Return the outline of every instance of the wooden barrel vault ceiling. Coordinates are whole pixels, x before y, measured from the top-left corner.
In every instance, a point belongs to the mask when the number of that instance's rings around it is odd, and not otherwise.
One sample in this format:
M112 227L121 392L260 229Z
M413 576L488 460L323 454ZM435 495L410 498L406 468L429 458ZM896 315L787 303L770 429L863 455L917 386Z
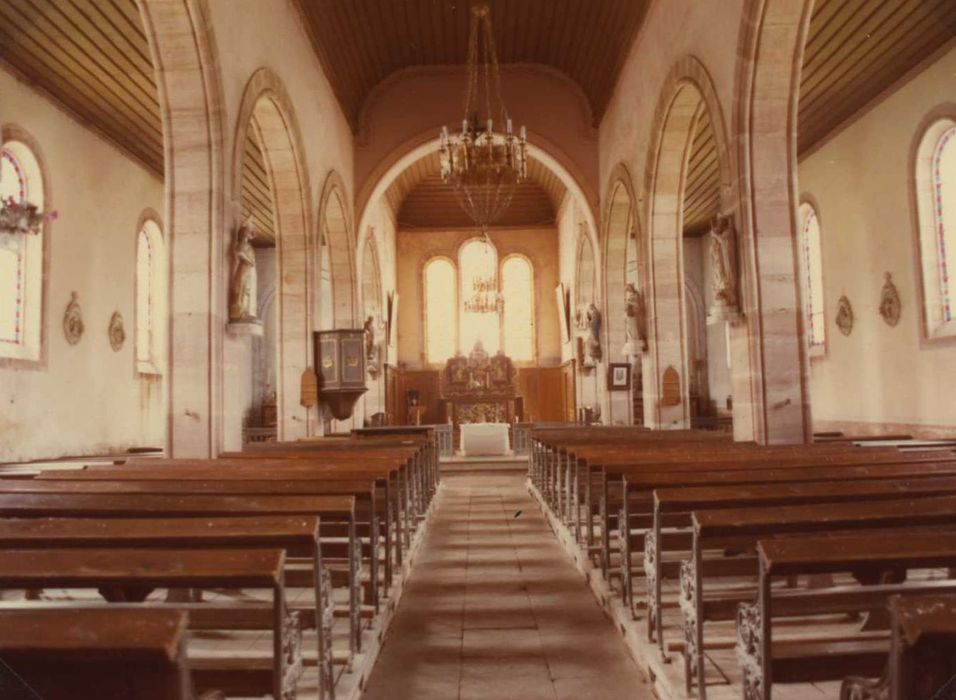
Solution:
M392 73L411 66L462 65L466 60L471 5L478 3L467 0L296 0L317 54L350 123L355 127L362 105L373 88ZM544 64L565 73L579 85L590 102L595 124L600 122L633 39L639 29L651 0L483 0L490 8L499 63Z
M159 177L163 177L163 141L158 92L147 39L135 0L0 0L0 59L5 67L27 83L48 94L82 123L95 129Z
M0 66L49 96L80 121L107 138L158 177L163 177L163 145L159 98L147 40L135 0L0 0ZM798 129L798 154L804 156L914 70L952 45L956 36L956 3L952 0L817 0L812 14L802 71ZM469 2L424 0L295 0L317 53L346 115L353 122L370 90L390 74L407 66L463 64L467 42ZM496 41L502 63L537 63L561 70L581 85L590 102L596 120L600 120L613 91L622 62L652 0L490 0ZM689 161L685 224L699 228L715 211L716 158L703 121L699 123ZM265 160L254 143L249 143L243 177L243 200L265 240L274 234L274 222L266 195ZM519 194L529 211L544 201L533 187ZM427 187L418 192L424 204Z
M400 174L384 194L395 215L400 230L429 229L459 229L475 226L458 204L453 189L441 182L439 158L437 152L417 160ZM513 227L554 226L557 211L564 197L566 189L558 177L533 157L528 164L529 179L517 186L512 202L494 225Z
M251 218L251 222L256 234L252 243L256 246L274 246L276 241L274 200L271 181L266 165L257 123L254 119L247 130L242 167L241 190L242 219Z

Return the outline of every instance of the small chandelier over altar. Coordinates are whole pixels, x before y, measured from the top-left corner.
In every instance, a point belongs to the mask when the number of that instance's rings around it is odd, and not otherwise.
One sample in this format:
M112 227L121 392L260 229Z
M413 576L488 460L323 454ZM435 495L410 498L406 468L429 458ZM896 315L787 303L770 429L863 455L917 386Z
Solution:
M516 137L501 94L499 69L491 26L490 9L486 4L472 7L468 54L468 81L465 98L465 110L460 133L449 134L447 127L442 127L439 150L442 181L452 186L459 204L482 231L495 222L510 204L517 184L527 178L527 143L525 129L522 125ZM504 133L495 132L495 117L500 118L499 127L504 126Z

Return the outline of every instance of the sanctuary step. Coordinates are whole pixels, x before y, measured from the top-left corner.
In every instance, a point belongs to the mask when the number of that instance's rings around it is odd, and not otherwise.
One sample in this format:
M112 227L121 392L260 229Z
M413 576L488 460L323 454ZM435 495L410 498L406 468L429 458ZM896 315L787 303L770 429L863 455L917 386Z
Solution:
M489 474L493 475L514 474L523 474L527 472L528 464L527 456L464 457L456 454L456 456L441 460L441 471L443 475L474 475Z

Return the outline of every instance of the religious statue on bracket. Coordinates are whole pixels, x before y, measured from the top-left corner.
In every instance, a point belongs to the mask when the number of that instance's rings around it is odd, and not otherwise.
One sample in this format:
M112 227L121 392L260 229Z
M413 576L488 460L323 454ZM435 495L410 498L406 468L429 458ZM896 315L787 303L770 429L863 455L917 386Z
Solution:
M370 376L374 379L378 377L381 369L381 344L377 337L376 328L381 325L376 323L374 317L370 314L364 323L366 363L366 368Z
M647 327L646 308L643 295L632 282L625 285L625 311L626 315L625 336L626 341L623 350L623 355L629 359L637 357L648 349L647 338Z
M596 306L593 302L588 306L585 318L587 331L586 332L584 345L585 347L584 367L589 368L594 368L602 358L602 350L600 342L600 335L602 320L602 315Z
M241 224L236 233L232 251L232 272L230 280L229 297L229 319L231 323L256 323L258 320L256 316L256 260L252 241L254 234L250 217Z
M709 235L712 274L711 284L714 298L707 317L708 325L723 321L733 322L739 315L739 299L737 253L737 237L732 215L718 215L713 219Z

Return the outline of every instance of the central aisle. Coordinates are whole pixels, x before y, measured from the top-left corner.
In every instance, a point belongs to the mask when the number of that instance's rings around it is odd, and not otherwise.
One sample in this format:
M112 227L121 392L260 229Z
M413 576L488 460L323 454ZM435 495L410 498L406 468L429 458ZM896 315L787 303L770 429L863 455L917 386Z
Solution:
M364 700L527 700L642 699L654 697L639 670L629 657L617 631L604 616L583 579L559 545L526 488L524 476L483 474L467 476L444 476L435 511L375 669L370 678Z

